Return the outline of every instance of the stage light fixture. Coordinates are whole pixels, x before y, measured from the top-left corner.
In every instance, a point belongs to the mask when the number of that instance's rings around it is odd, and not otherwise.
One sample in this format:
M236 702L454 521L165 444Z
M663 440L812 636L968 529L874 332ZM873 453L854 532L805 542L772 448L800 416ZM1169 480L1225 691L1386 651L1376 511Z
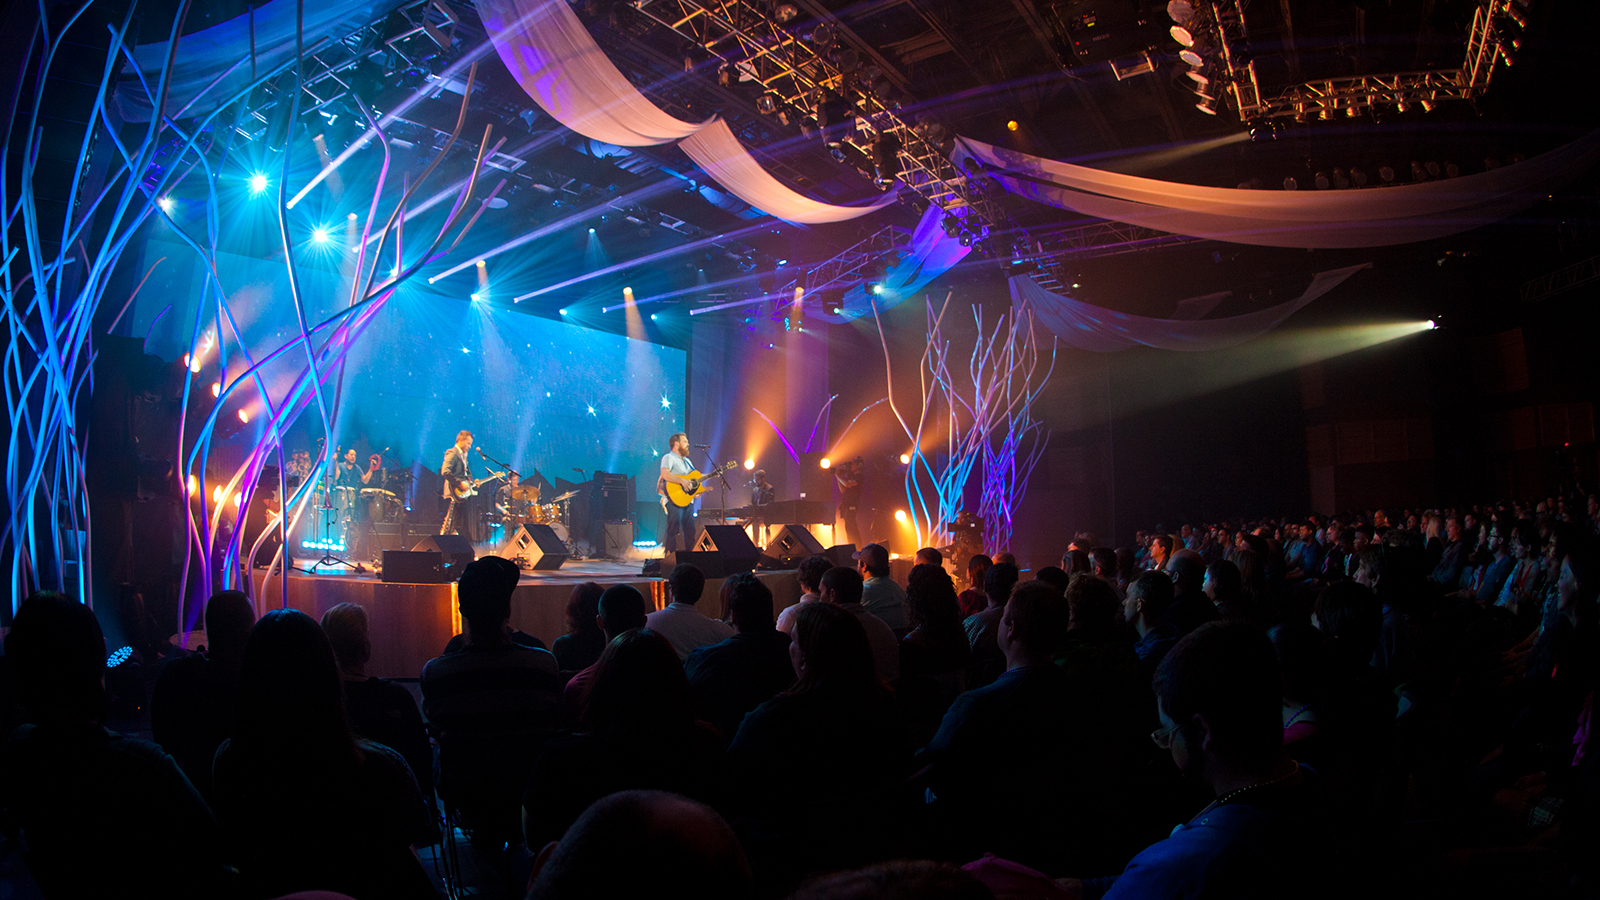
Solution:
M755 105L759 112L770 115L777 111L777 105L775 99L771 94L764 93L757 98Z
M596 229L594 227L590 227L588 230L589 235L590 234L594 234L596 233Z
M327 229L319 226L313 230L311 237L313 242L320 245L325 244L329 241L329 233Z
M828 457L823 457L819 464L821 468L825 469L829 469L831 466L831 461Z
M226 494L223 487L219 485L214 488L212 495L213 504L221 505L226 497Z
M242 497L242 493L237 493L232 496L232 503L235 507L239 507L241 505Z
M906 465L910 463L910 455L904 453L899 456L899 460L902 465Z
M648 318L652 321L656 321L657 317L656 314L652 313Z
M1166 7L1167 13L1173 20L1181 25L1192 21L1196 14L1192 2L1188 0L1169 0Z
M895 515L896 521L902 523L906 522L908 517L905 510L896 510Z
M1437 319L1430 319L1428 325L1428 330L1434 330L1440 327L1439 326Z
M249 415L247 411L243 409L239 409L237 415L241 423L248 424L249 420Z
M197 477L193 475L190 475L187 481L187 493L191 495L198 493L199 489L199 483Z
M176 204L170 196L163 196L156 201L158 206L163 212L170 213Z
M562 308L557 311L560 316L568 316L568 309Z
M941 224L944 231L950 237L956 237L961 231L961 224L957 218L952 214L947 213L943 218Z
M221 386L220 382L213 382L211 389L211 393L214 398L220 397L220 392Z
M870 293L876 296L881 296L885 291L885 286L881 283L872 283L867 286Z
M755 462L753 458L746 458L743 463L743 467L747 470L753 470L755 466Z
M1019 123L1015 120L1008 120L1006 124L1007 130L1014 132L1018 131L1020 127Z
M1195 38L1192 32L1181 25L1174 25L1169 28L1169 32L1173 39L1186 48L1192 48L1195 44Z
M773 16L776 22L781 25L789 23L799 16L799 10L795 5L790 3L781 3L774 9Z
M266 191L269 183L267 178L264 174L256 173L249 178L249 186L252 194L260 194Z
M1184 62L1192 67L1202 67L1205 63L1205 59L1192 49L1186 48L1179 52L1179 58Z
M482 294L479 292L473 292L470 296L471 302L477 303L482 302L483 298Z
M961 246L966 247L971 247L975 240L975 236L970 232L963 231L958 239Z
M1217 115L1217 110L1213 107L1214 99L1207 97L1203 97L1200 101L1195 104L1196 108L1203 113L1209 115L1213 116Z
M1191 69L1186 74L1191 80L1201 85L1208 85L1211 80L1199 70Z

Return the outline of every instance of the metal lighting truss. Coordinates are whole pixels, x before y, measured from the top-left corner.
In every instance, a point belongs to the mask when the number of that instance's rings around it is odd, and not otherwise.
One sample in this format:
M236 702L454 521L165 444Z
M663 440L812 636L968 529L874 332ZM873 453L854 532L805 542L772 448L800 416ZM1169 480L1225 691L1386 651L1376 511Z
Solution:
M851 111L859 129L845 129L835 122L826 122L830 136L837 130L837 142L849 145L871 158L873 141L882 136L894 136L900 143L901 180L921 197L949 212L964 216L975 213L983 223L995 228L1007 222L1004 212L941 153L936 143L906 121L847 69L777 23L752 0L634 0L632 7L647 18L723 61L732 79L756 82L771 99L773 110L785 109L803 118L811 115L823 124L822 107L827 94L860 96Z
M1246 0L1227 0L1209 4L1211 22L1220 34L1216 57L1228 97L1232 99L1243 122L1288 117L1302 122L1314 117L1326 121L1340 114L1351 118L1376 108L1392 107L1403 113L1413 105L1430 112L1440 100L1471 100L1481 95L1490 84L1499 60L1512 66L1520 40L1510 35L1508 23L1520 29L1526 24L1525 0L1480 0L1467 39L1466 57L1460 69L1414 71L1326 79L1289 86L1272 96L1263 96L1253 61L1236 59L1234 49L1249 38L1243 12Z

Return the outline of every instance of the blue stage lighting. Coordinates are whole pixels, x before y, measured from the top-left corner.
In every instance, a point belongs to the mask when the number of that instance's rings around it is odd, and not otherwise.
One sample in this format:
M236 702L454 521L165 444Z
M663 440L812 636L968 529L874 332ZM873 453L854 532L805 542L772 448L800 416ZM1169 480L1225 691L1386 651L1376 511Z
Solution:
M252 194L260 194L266 191L269 183L267 177L261 173L254 173L249 180L249 184Z

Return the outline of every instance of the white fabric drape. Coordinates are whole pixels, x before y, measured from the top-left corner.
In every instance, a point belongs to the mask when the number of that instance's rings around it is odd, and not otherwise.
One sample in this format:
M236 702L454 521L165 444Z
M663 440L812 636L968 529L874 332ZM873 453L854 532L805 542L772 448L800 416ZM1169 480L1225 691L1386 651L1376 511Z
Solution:
M1519 213L1600 161L1599 129L1578 140L1523 162L1469 176L1379 189L1287 192L1203 187L1102 171L1034 156L961 137L956 156L976 160L1009 191L1041 202L1093 216L1191 236L1258 245L1315 248L1367 247L1407 243L1458 233Z
M843 221L879 210L897 201L898 186L865 206L847 207L823 203L801 195L785 186L767 172L742 144L723 120L715 117L694 134L682 140L679 146L705 173L736 196L764 212L786 221L805 224L813 224Z
M632 85L604 53L565 0L476 0L481 18L499 56L530 98L560 123L586 137L625 147L657 145L678 141L687 155L713 180L734 196L776 218L800 224L817 224L850 220L894 203L894 191L861 206L832 205L811 199L787 187L768 173L719 117L699 123L684 122L662 111Z
M594 139L626 147L666 144L691 135L705 123L687 123L663 112L639 92L605 55L565 0L478 0L477 9L498 54L525 93L551 116L574 131Z
M835 316L819 312L814 317L832 323L840 323L871 316L874 304L880 313L912 298L929 283L955 266L970 253L971 248L960 244L959 239L946 234L942 226L943 210L931 204L924 212L912 234L911 240L900 260L890 267L881 281L882 293L872 294L859 282L844 292L841 315Z
M1025 301L1033 307L1037 319L1069 346L1096 352L1110 352L1142 345L1169 350L1192 351L1214 350L1237 345L1266 333L1370 264L1363 264L1316 274L1304 293L1296 299L1251 313L1211 320L1163 319L1126 314L1087 304L1046 290L1027 276L1015 276L1009 279L1013 301ZM1221 297L1209 294L1204 300Z

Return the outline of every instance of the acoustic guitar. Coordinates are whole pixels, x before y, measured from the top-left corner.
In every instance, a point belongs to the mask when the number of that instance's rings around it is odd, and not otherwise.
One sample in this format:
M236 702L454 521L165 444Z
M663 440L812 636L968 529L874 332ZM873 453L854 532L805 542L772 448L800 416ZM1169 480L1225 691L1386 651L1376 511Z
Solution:
M479 487L493 482L505 476L506 472L499 472L479 479L447 479L447 490L450 496L457 500L463 500L476 495Z
M708 473L693 471L682 476L691 482L691 486L687 488L675 482L664 481L665 495L663 499L664 510L668 502L677 507L686 507L691 505L695 498L707 490L705 483L708 479L733 468L738 464L731 460Z

